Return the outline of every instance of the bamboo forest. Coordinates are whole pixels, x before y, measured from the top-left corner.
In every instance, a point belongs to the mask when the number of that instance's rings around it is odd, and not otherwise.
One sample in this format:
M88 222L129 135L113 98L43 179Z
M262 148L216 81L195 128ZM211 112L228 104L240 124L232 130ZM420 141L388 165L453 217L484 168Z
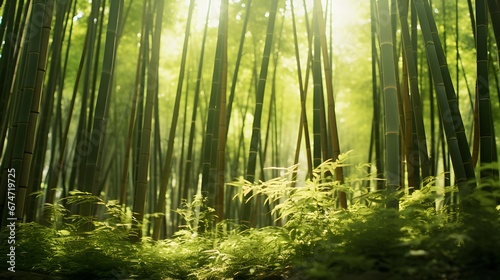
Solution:
M500 186L498 156L500 121L500 0L79 0L0 0L0 244L0 279L336 279L500 279Z

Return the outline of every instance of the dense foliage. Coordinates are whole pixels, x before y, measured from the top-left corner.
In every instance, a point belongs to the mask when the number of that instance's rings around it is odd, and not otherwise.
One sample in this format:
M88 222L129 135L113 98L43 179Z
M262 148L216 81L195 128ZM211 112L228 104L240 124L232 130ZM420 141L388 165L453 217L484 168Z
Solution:
M202 233L197 232L198 220L206 222L214 218L211 208L205 213L197 213L204 200L198 198L177 211L186 221L185 228L176 232L174 238L158 241L145 238L141 243L131 244L128 240L131 215L111 202L106 205L107 217L103 222L94 222L95 230L79 234L75 226L82 217L71 216L62 220L56 216L52 229L34 223L22 224L18 232L17 252L19 260L16 270L32 271L72 279L352 279L492 279L500 273L498 266L500 262L500 207L497 203L500 196L500 184L496 182L485 183L469 199L476 207L471 211L451 206L436 208L436 200L452 197L457 188L450 187L443 189L436 186L434 180L428 181L425 187L410 194L400 193L400 211L384 207L387 198L383 192L368 192L360 182L371 178L350 179L342 186L328 177L337 164L325 163L315 170L314 177L302 186L294 187L286 175L258 184L248 184L243 181L233 183L243 191L253 190L255 195L264 195L279 214L284 227L249 228L231 227L228 220L218 224L216 229ZM335 191L346 191L352 199L350 208L343 210L336 209ZM93 200L95 205L101 205L102 201L83 193L73 193L71 203L80 203L85 200Z

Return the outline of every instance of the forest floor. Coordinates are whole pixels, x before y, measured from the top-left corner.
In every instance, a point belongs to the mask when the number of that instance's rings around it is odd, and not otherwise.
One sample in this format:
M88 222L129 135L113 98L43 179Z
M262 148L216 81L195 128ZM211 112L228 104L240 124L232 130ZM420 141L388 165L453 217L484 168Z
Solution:
M431 183L409 194L399 193L399 210L385 207L388 198L384 192L364 192L349 190L346 186L330 185L312 181L299 188L283 186L283 182L275 180L251 187L253 191L275 200L274 210L281 216L286 217L284 225L258 228L243 228L224 222L215 225L213 213L202 213L205 220L196 219L196 200L177 212L184 218L184 227L171 238L155 241L148 236L134 244L130 239L130 215L108 202L108 217L103 221L95 221L93 231L82 233L78 227L85 218L77 216L61 217L51 228L35 223L20 224L16 230L16 273L7 271L6 253L0 254L0 279L73 279L143 279L147 280L184 279L336 279L344 280L399 279L431 280L436 279L500 279L500 182L485 186L478 186L474 193L459 205L444 203L444 207L436 208L436 200L443 196ZM340 188L352 197L348 209L337 209L336 194ZM213 226L204 232L199 232L197 225L202 221ZM445 197L456 193L456 187L447 187ZM9 252L7 241L0 244L0 252ZM4 230L0 232L0 240L7 240L9 232Z

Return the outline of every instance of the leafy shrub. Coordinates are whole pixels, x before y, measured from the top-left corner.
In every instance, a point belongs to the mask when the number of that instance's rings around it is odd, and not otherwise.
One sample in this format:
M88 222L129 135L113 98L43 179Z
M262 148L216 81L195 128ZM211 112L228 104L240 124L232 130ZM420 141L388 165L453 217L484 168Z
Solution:
M369 192L350 178L343 185L333 180L330 175L340 163L327 162L314 171L312 179L297 187L285 176L256 184L242 181L234 183L246 194L261 195L274 205L273 211L284 223L283 227L237 228L228 231L226 222L219 223L214 228L206 227L214 222L213 210L205 206L202 198L198 197L191 203L186 203L177 211L185 221L185 228L177 232L172 239L157 241L145 238L138 244L129 243L128 238L132 215L113 202L105 204L97 198L80 193L70 199L74 203L80 203L88 199L107 208L107 218L101 223L77 216L61 221L62 215L55 215L53 222L59 225L49 228L33 223L20 225L18 233L17 251L20 269L61 276L70 279L331 279L493 279L500 274L498 266L500 262L500 183L494 180L482 181L472 195L461 204L448 204L437 209L436 200L456 196L456 187L437 188L434 180L428 180L422 188L409 194L399 192L399 210L386 208L384 204L395 196L388 197L384 192ZM351 202L347 209L339 209L336 198L339 191L347 192ZM81 233L79 226L92 221L93 231ZM199 232L199 224L210 230Z
M46 227L36 223L16 223L16 238L15 242L16 252L16 262L15 271L36 271L41 272L48 271L56 267L46 263L53 255L53 250L57 243L58 235L55 230ZM7 271L7 259L6 254L1 254L2 270ZM5 241L9 235L9 231L8 228L3 230L0 235L1 240ZM5 242L1 242L1 252L9 252L10 245Z

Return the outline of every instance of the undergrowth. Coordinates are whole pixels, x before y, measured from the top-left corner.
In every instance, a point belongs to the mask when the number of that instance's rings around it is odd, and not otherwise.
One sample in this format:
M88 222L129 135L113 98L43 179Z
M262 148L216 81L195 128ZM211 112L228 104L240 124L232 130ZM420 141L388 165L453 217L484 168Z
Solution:
M93 221L93 231L81 233L77 225L87 220L81 217L65 215L62 207L53 204L53 227L48 227L33 223L20 224L16 231L16 271L31 271L68 279L324 279L495 279L500 273L500 207L498 203L500 196L499 181L492 181L480 183L469 199L474 207L465 211L458 206L446 202L443 207L436 208L436 200L456 197L457 191L454 187L438 188L433 180L428 180L422 188L409 194L401 192L396 194L399 198L399 209L386 208L387 194L379 191L370 191L356 180L347 180L343 185L331 180L328 175L333 173L336 163L328 162L316 169L311 180L296 188L286 176L255 184L241 181L232 184L246 193L264 195L268 204L276 205L272 210L283 222L283 227L245 228L227 229L225 222L218 224L213 230L198 234L197 223L199 217L209 220L214 218L212 209L197 213L204 201L198 197L177 212L185 219L187 226L169 239L156 241L146 238L135 244L129 241L131 215L114 202L105 203L97 198L84 193L76 193L66 202L75 203L90 200L106 208L108 214L103 221ZM350 202L348 209L338 209L336 198L339 191L347 192ZM9 247L4 241L0 250L7 252ZM0 238L6 241L8 232L4 230ZM2 266L6 267L6 254L2 254Z

